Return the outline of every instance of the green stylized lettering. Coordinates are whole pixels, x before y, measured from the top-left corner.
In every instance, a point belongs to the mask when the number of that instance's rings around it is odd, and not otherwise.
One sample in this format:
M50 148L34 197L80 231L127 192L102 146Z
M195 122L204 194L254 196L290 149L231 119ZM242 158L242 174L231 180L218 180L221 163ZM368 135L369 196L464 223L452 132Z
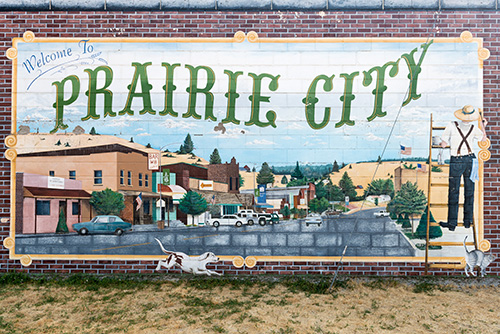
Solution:
M79 79L76 75L72 75L67 77L60 81L53 82L52 85L56 86L56 102L52 105L56 110L56 123L54 129L50 131L51 134L57 132L58 129L64 130L64 129L68 128L68 125L64 124L63 117L64 119L64 107L71 104L78 98L80 90L80 83ZM71 84L71 95L66 101L64 98L65 94L64 89L65 85L68 80Z
M325 81L323 85L323 90L326 92L330 92L333 88L333 81L334 75L329 77L325 75L319 75L312 81L309 87L308 92L306 96L302 101L305 105L306 119L309 125L313 129L318 130L323 128L329 123L331 111L331 107L325 107L324 116L322 122L318 124L315 120L315 104L320 101L316 96L316 92L317 86L320 80Z
M166 68L166 84L162 87L165 92L165 107L163 111L159 112L159 115L170 115L174 117L178 117L178 113L173 110L173 92L177 87L173 83L173 77L175 68L181 65L178 63L170 65L171 64L162 61L162 66Z
M85 69L84 71L88 73L89 77L89 82L88 89L84 94L88 96L87 111L87 115L80 120L85 121L91 119L99 119L100 117L96 112L96 102L97 94L103 94L104 98L104 117L109 116L113 117L116 116L116 113L112 111L112 103L113 93L108 88L112 81L113 77L113 73L112 69L108 66L99 66L93 70L91 69ZM97 78L99 72L103 72L105 76L105 82L103 87L99 89L96 88L97 84Z
M341 120L335 124L335 127L338 128L344 125L347 125L351 126L356 125L354 121L350 120L351 102L355 99L355 95L352 94L353 88L353 81L355 77L359 75L359 72L354 72L350 74L343 73L339 75L345 79L344 92L343 96L340 97L340 99L343 103Z
M214 96L210 91L214 85L215 81L215 75L213 71L210 67L204 66L193 67L193 66L186 64L185 67L189 69L191 74L190 79L190 85L186 90L189 94L188 111L181 116L184 118L192 117L196 119L201 119L201 115L196 113L196 104L197 94L200 93L204 94L206 98L205 111L205 119L209 119L213 121L217 120L213 113L214 100ZM203 69L206 73L207 79L207 85L203 88L198 88L198 72Z
M123 110L119 111L119 115L129 114L130 115L134 115L134 112L131 108L133 98L142 98L143 105L143 109L138 112L142 115L148 113L153 115L156 114L156 111L152 109L152 105L151 100L150 91L153 85L149 84L147 73L147 66L149 66L153 63L149 62L143 64L135 62L131 65L135 67L135 72L131 84L127 86L129 92L125 106ZM141 92L137 93L136 91L139 79L140 80Z
M241 95L236 92L237 86L237 80L238 76L242 75L244 73L240 71L236 72L233 72L229 70L224 70L224 73L228 75L229 79L228 90L225 96L228 99L226 117L222 121L222 123L233 123L239 126L240 121L236 119L235 112L235 105L236 99Z
M421 66L424 58L428 49L433 42L431 39L430 41L421 45L421 47L423 50L421 55L417 64L416 64L414 59L414 55L418 49L418 48L413 49L409 54L403 54L402 57L406 62L408 66L409 70L408 78L410 79L410 85L408 95L406 99L401 106L404 106L411 102L411 100L416 100L420 98L422 94L417 94L417 85L418 77L421 71Z
M261 93L262 79L265 78L271 79L269 86L270 91L276 91L278 88L278 80L281 75L273 76L273 75L264 73L259 75L252 73L247 74L253 78L253 86L252 95L249 96L249 100L251 101L251 116L249 121L245 122L245 125L256 125L260 127L272 126L272 127L276 128L276 112L272 110L268 110L266 114L267 122L261 122L259 117L260 109L260 102L270 102L270 96L262 96Z
M395 62L389 62L380 67L380 66L374 67L367 71L363 71L364 75L363 86L368 87L373 80L371 73L376 72L377 73L376 86L372 93L375 97L373 110L372 115L367 118L369 122L373 120L377 117L382 117L386 116L387 112L382 111L383 101L383 93L387 90L387 86L385 86L385 76L387 68L391 66L389 73L389 77L394 77L398 74L398 69L399 59Z

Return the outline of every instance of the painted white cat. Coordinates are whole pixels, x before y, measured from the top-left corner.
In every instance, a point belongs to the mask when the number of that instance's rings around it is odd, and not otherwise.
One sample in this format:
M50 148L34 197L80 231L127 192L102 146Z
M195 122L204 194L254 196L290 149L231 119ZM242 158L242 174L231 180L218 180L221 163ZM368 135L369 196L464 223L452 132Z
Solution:
M466 274L469 278L469 273L476 277L474 269L477 265L480 269L480 274L483 278L486 274L485 270L488 265L496 259L494 255L490 253L485 253L482 251L477 249L470 251L467 250L466 243L467 235L464 240L464 246L466 253L465 255L466 265L464 269Z

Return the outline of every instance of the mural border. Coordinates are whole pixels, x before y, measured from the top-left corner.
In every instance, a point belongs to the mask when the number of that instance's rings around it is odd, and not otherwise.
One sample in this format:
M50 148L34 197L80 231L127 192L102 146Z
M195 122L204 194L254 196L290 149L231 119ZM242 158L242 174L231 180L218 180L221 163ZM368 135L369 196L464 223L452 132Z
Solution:
M17 71L18 67L17 54L17 47L19 43L34 43L77 42L82 38L69 37L37 38L32 31L26 31L21 38L13 38L11 47L6 52L6 57L12 61L12 75L11 134L5 138L5 144L8 148L4 154L5 158L10 161L11 166L10 211L10 236L4 239L3 244L9 251L9 258L19 260L24 267L31 266L33 260L159 260L165 257L161 255L94 255L31 254L16 254L15 247L16 186L17 104ZM111 43L125 43L129 42L142 43L241 43L246 40L251 43L351 43L368 42L385 43L402 42L425 43L430 38L412 38L398 37L392 38L380 37L366 38L362 37L342 38L260 38L256 32L252 31L246 33L242 31L237 31L232 38L195 37L171 38L156 37L152 38L142 37L89 37L88 41ZM233 266L237 268L254 268L258 262L280 261L293 262L335 262L342 261L355 263L378 262L394 263L398 262L421 263L425 261L425 257L369 257L337 256L333 257L317 256L263 256L253 255L245 257L235 255L233 256L220 256L220 260L232 262ZM491 158L490 140L479 143L480 151L478 155L479 164L478 199L478 228L476 232L478 236L478 249L487 252L491 246L490 242L484 238L484 163ZM475 37L468 31L463 31L459 37L441 37L433 38L435 43L478 43L478 51L479 67L483 69L483 62L489 58L491 52L483 46L483 39ZM429 263L456 263L460 269L465 267L465 257L429 257Z

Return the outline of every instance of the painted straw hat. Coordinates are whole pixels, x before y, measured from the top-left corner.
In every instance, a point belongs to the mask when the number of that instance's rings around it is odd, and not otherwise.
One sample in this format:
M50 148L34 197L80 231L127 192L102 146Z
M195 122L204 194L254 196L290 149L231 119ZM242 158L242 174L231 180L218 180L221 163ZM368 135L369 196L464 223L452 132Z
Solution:
M454 114L455 117L463 121L474 121L479 119L479 113L477 109L470 105L467 105L462 108L455 111Z

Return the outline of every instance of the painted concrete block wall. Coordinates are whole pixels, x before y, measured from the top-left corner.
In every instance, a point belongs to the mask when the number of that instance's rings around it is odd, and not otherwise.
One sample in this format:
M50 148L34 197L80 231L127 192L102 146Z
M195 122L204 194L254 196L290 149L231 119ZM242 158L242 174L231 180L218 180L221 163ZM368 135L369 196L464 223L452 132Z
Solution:
M355 12L314 12L286 13L264 12L230 12L130 13L112 12L108 13L44 12L34 15L21 12L9 13L0 13L0 22L5 24L0 30L0 47L4 52L11 44L11 38L18 37L27 29L32 29L38 37L80 36L111 37L117 34L126 37L231 37L236 30L257 31L260 37L420 37L436 36L438 32L440 37L458 37L463 30L469 30L476 36L484 38L484 46L490 50L493 56L484 63L484 97L485 117L489 120L491 129L492 157L485 166L484 210L485 216L485 237L491 241L493 252L498 252L500 239L498 231L499 205L497 190L500 185L498 150L499 139L497 131L500 130L497 105L500 101L500 87L496 78L499 68L499 60L495 55L500 52L500 34L497 28L500 18L497 12L473 12L457 11L441 12L437 18L434 11L424 12L398 11L384 12L371 12L359 10ZM117 261L35 261L30 268L31 272L117 272L151 272L156 265L153 261ZM218 265L217 269L232 273L246 274L273 273L287 274L296 273L326 273L336 269L336 263L318 261L297 263L272 261L261 263L252 268L235 269L230 262ZM416 275L423 271L422 263L385 263L355 262L344 265L344 272L363 274L396 275ZM10 132L10 80L11 70L9 61L3 57L0 61L1 80L0 85L0 130L2 141ZM0 212L2 217L10 216L10 163L4 160L1 164L1 175ZM294 240L289 240L284 236L272 239L264 238L258 241L250 236L233 240L238 245L257 246L258 242L271 243L282 242L293 246ZM9 261L7 249L1 249L1 269L12 268L23 270L18 261ZM371 239L374 245L390 245L392 241L382 237ZM3 237L8 236L9 225L4 222L0 226L0 232ZM308 236L311 243L324 244L330 241ZM455 271L433 270L434 273L455 275ZM489 268L496 273L500 271L498 263L493 263ZM353 245L367 241L353 238Z

